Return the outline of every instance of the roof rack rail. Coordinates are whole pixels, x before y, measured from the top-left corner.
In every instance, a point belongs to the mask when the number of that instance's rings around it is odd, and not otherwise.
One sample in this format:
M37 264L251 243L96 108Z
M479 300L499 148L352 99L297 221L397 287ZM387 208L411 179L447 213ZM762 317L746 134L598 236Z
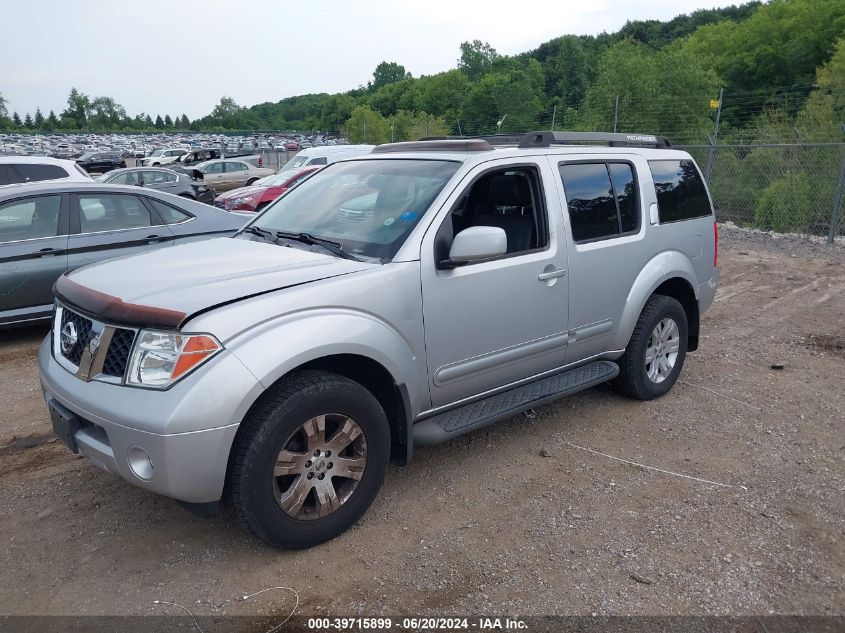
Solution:
M466 152L489 151L494 150L493 146L484 139L479 137L429 137L416 141L387 143L376 146L371 153L388 153L412 151L451 151Z
M630 133L580 132L559 132L541 131L526 134L520 137L518 148L541 148L548 147L553 144L591 144L606 143L611 146L645 146L659 148L668 148L672 146L669 140L665 137L648 134Z

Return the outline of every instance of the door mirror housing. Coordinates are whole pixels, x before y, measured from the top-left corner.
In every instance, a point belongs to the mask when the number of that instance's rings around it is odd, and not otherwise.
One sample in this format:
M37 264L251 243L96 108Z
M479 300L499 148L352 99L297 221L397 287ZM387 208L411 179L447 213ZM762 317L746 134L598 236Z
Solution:
M449 254L449 259L441 263L444 268L451 268L469 263L501 256L507 253L507 237L505 232L502 228L486 226L472 226L458 233L453 240Z

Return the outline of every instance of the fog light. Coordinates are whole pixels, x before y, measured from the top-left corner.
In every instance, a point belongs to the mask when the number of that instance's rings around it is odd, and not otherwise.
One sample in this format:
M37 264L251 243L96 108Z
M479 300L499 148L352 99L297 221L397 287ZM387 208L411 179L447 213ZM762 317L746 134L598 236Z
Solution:
M132 446L128 452L128 463L133 473L142 480L148 480L152 478L154 468L149 454L143 449L137 446Z

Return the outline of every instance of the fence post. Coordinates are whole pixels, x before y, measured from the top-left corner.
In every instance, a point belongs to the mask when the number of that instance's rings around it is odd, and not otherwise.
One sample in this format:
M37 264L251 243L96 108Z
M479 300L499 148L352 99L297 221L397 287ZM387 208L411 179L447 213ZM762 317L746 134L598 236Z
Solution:
M557 109L557 105L555 105L554 108L551 126L551 131L554 132L556 115Z
M715 159L715 154L721 115L723 96L723 88L720 88L719 99L715 122L713 135L711 139L711 143L708 154L705 177L705 181L709 187L710 184L713 164Z
M843 156L838 183L834 199L831 215L830 225L827 242L831 245L834 241L839 223L839 210L842 204L843 192L845 189L845 152L843 152Z
M616 95L615 99L614 112L613 132L616 133L617 129L618 113L619 99L619 95Z

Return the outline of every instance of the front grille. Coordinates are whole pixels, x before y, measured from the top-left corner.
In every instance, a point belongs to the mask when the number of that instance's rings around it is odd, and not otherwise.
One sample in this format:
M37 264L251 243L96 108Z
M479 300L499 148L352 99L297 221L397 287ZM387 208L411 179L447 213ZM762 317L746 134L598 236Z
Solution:
M82 316L67 309L62 310L61 324L59 332L61 333L65 327L67 323L72 323L75 328L77 336L76 343L66 352L63 348L61 354L74 365L78 366L80 362L85 346L88 345L92 328L92 321Z
M88 359L93 364L98 356L102 359L102 367L99 371L100 376L122 379L127 369L131 351L137 331L128 328L108 325L88 318L62 305L59 330L54 334L55 338L54 348L71 366L65 367L80 376L80 366L86 348L94 337L103 335L110 331L112 332L110 343L107 349L97 348L94 359ZM68 323L72 323L76 331L76 342L69 350L63 350L61 343L63 330ZM81 371L82 375L87 376L90 364Z
M102 374L109 376L122 378L126 370L132 346L136 333L132 330L116 327L103 364Z

